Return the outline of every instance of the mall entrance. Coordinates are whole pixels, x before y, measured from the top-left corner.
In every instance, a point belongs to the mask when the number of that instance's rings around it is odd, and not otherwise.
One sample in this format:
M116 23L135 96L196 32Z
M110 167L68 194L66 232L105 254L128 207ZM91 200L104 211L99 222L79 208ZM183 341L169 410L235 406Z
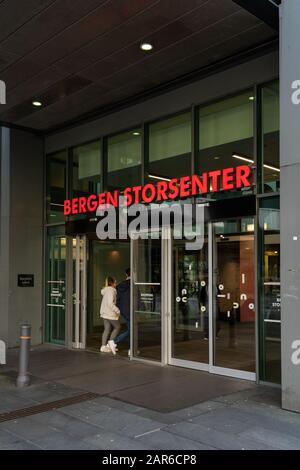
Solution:
M194 250L187 246L185 240L175 240L169 228L152 232L148 239L131 240L132 292L132 359L141 360L205 370L214 373L252 380L256 380L256 343L255 278L254 218L249 217L214 221L205 224L201 247Z
M255 274L255 217L247 216L205 221L200 245L196 247L182 239L177 239L171 229L163 227L144 234L144 238L137 237L122 241L117 240L103 241L84 235L68 237L72 262L68 264L70 273L68 277L71 290L67 288L69 301L67 309L67 329L72 340L68 342L69 347L99 351L103 326L100 316L101 291L107 276L114 276L118 283L125 278L125 269L131 267L131 336L119 347L119 354L127 356L129 350L131 360L148 361L161 365L167 364L208 371L214 373L252 380L256 380L257 338Z

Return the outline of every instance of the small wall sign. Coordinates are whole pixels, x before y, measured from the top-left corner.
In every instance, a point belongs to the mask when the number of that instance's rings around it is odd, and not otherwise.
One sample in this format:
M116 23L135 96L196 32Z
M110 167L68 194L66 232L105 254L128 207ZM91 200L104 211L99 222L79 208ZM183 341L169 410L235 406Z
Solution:
M18 274L18 287L34 287L34 274Z

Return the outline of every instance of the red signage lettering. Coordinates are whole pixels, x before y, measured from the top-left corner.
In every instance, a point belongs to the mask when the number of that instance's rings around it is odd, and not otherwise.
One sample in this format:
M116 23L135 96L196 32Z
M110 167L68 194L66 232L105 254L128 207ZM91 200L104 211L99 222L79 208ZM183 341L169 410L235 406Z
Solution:
M178 179L173 177L170 181L158 181L156 185L148 183L143 186L126 187L123 192L125 206L129 206L133 204L157 202L195 196L217 191L226 190L238 189L251 186L251 168L245 164L240 166L205 172L200 175L185 176ZM97 195L93 194L87 197L82 196L78 198L68 199L64 201L64 215L93 212L100 206L111 205L118 208L120 192L116 190L112 192L103 192Z

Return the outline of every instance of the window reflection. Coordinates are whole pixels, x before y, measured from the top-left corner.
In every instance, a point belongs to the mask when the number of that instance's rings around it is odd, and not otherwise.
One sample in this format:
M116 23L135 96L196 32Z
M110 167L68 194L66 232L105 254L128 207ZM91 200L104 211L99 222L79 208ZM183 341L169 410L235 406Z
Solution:
M73 150L73 197L86 196L100 192L100 160L101 154L100 141L96 141L88 144L76 147Z
M244 164L253 167L254 163L253 138L253 116L254 102L253 91L249 89L249 92L207 106L200 109L199 114L199 150L197 167L203 172L207 172L221 169L235 167ZM252 188L244 188L240 190L231 190L214 195L214 199L233 195L252 192Z
M157 178L164 178L169 179L183 176L191 174L191 113L185 113L150 125L149 130L149 180L155 183Z
M113 190L118 189L122 190L127 187L136 185L141 183L141 147L142 133L141 129L133 129L133 130L108 138L108 158L107 169L108 167L107 181L108 189Z
M262 203L263 207L260 209L259 218L261 234L261 254L262 258L261 269L261 292L260 299L261 303L262 321L262 379L271 382L280 383L281 378L281 307L280 284L280 242L279 219L279 202L278 198L273 198Z
M66 152L63 151L49 156L47 158L47 193L46 197L47 205L47 219L48 223L55 223L59 222L64 221L63 207L64 201L66 197Z
M263 176L263 192L274 192L278 191L280 186L279 141L279 82L277 81L262 88L262 115L263 137L263 147L262 151L263 157L263 166L262 170Z

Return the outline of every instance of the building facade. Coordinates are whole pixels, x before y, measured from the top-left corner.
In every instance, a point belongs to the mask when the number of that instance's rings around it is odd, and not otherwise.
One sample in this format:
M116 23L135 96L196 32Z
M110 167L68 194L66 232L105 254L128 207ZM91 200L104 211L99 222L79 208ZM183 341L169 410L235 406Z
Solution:
M300 369L298 351L300 344L298 253L297 244L299 233L297 213L299 157L298 152L299 106L295 104L300 68L296 49L300 8L296 1L286 0L280 6L280 48L273 44L246 57L238 57L170 87L84 122L43 135L7 126L1 126L1 294L3 311L0 322L2 338L13 348L18 344L18 323L27 320L32 324L33 344L52 343L69 348L99 350L102 322L99 316L101 289L107 275L123 280L125 269L131 267L131 341L128 346L132 360L187 367L282 387L282 406L300 412ZM181 207L201 208L203 218L200 247L187 249L186 239L176 238L176 222L167 227L159 223L150 229L156 236L139 239L123 238L100 240L97 231L98 219L95 210L64 213L65 200L86 200L90 196L153 184L156 189L159 183L205 173L218 175L229 169L233 172L242 166L249 168L249 185L225 186L217 180L215 188L205 193L175 198ZM26 159L22 158L26 147Z

